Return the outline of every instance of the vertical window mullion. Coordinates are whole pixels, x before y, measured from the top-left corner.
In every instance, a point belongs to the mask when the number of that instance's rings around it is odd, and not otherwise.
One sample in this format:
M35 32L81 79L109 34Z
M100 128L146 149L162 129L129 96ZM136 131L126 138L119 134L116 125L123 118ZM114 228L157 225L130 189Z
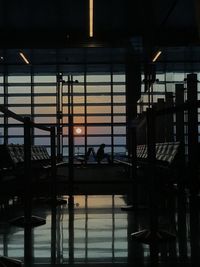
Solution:
M113 126L114 120L113 115L114 117L113 100L113 67L111 64L111 74L110 72L111 78L111 86L110 84L111 88L111 158L113 161L114 155L114 131Z

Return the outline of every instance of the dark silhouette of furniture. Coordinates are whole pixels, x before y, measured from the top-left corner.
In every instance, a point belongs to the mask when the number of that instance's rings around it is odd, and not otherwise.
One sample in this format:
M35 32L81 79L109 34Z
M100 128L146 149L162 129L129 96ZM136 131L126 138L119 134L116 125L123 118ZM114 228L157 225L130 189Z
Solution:
M157 173L161 173L166 175L163 176L168 176L167 180L168 178L169 180L169 172L171 175L172 171L176 171L178 166L180 163L179 158L180 160L180 156L181 146L180 142L167 142L165 143L156 143L155 148L155 154L156 158L155 161L155 165ZM148 156L147 145L138 145L137 148L137 164L138 168L144 168L148 163ZM174 174L173 177L174 179Z
M167 188L173 186L174 190L174 184L179 183L179 177L178 173L180 169L182 158L181 154L182 152L182 146L180 142L167 142L163 143L155 143L155 154L156 156L154 164L155 169L157 178L157 184L163 185ZM136 150L137 159L136 160L137 170L136 177L132 177L135 183L135 186L146 184L148 177L148 165L149 167L148 150L147 145L137 145ZM126 158L115 159L114 162L123 166L124 166L124 170L129 176L132 168L132 161L126 157ZM134 203L120 208L125 211L135 210L137 207L137 203ZM184 178L183 178L181 182L184 182Z
M0 145L0 169L1 177L3 177L10 174L11 175L19 177L20 176L24 173L24 145L14 144L11 144L7 145ZM35 173L39 174L51 168L51 158L45 146L32 146L31 149L31 162L32 168Z
M94 149L90 147L87 151L86 154L83 154L75 155L74 159L75 157L75 161L76 160L82 164L80 165L84 165L88 163L87 162L89 159L90 155L92 155L94 160L96 161L96 155Z
M19 260L13 258L2 256L0 256L0 266L5 267L19 267L23 266L22 262Z
M166 171L168 167L169 169L175 166L176 166L179 161L178 158L181 144L179 143L181 142L167 142L165 143L156 143L156 160L155 164L158 169L162 170L162 169ZM137 152L136 150L137 158L137 169L142 168L146 166L148 162L148 156L147 145L137 145ZM118 159L114 159L114 162L125 166L132 167L132 164L130 160L126 157Z

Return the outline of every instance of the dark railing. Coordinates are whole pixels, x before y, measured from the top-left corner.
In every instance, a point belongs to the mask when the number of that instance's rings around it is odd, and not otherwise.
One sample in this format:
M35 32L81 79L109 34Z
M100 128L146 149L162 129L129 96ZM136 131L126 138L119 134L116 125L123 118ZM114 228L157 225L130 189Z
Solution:
M177 106L156 110L154 107L147 109L146 116L143 117L141 121L137 120L130 126L133 130L133 144L132 153L134 157L133 162L136 158L136 137L135 133L136 129L145 124L147 133L146 144L147 142L147 151L149 162L148 174L149 196L150 224L149 229L138 232L132 234L132 236L145 243L146 242L150 244L150 254L152 266L158 266L158 241L170 240L173 236L169 233L163 232L158 229L158 223L157 194L155 166L156 150L156 120L160 117L171 114L178 114L182 113L181 119L179 133L181 129L184 133L184 111L187 111L187 124L188 146L187 178L187 185L189 186L190 198L190 213L191 219L190 223L191 227L191 250L192 260L198 258L199 245L196 240L197 233L199 232L198 228L199 222L197 206L197 198L200 187L198 173L198 108L200 108L200 102L197 98L197 80L195 74L190 74L187 78L188 93L187 95L188 99L186 103L182 103ZM136 164L132 164L132 173L136 174ZM184 188L184 185L178 185L178 190ZM185 176L184 170L180 173ZM181 166L182 169L185 166Z
M24 262L26 267L32 261L32 242L31 235L32 237L31 231L32 227L40 225L45 223L45 219L40 218L32 215L32 189L31 185L32 181L32 174L31 167L32 169L31 158L31 144L32 140L31 133L31 129L34 127L46 131L50 133L51 145L51 176L52 200L56 202L56 157L55 134L55 127L47 127L40 125L36 124L31 121L29 117L22 117L9 110L2 105L0 105L0 110L5 116L10 117L22 123L21 125L24 129L24 177L23 181L24 191L24 216L17 218L11 221L13 222L17 221L19 226L20 222L22 227L24 225Z

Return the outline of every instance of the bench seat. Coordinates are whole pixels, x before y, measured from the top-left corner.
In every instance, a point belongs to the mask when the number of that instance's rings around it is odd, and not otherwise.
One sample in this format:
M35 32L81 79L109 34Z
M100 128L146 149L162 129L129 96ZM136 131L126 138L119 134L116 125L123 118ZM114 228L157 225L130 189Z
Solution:
M180 166L180 156L179 158L180 152L180 142L167 142L163 143L156 143L155 147L156 157L156 161L154 162L156 169L157 174L159 175L161 174L163 178L162 180L166 180L164 179L165 177L167 181L174 181L175 177L177 174L178 166ZM136 164L139 176L145 176L144 171L147 170L148 172L148 165L149 161L148 158L147 145L137 145L137 148L136 153L137 157ZM123 165L126 170L126 172L130 173L129 169L133 166L131 160L126 157L123 158L117 159L114 160L115 163Z
M156 159L156 164L159 165L159 164L165 166L172 165L179 152L180 144L180 142L167 142L163 143L156 143L155 147ZM140 162L144 162L148 160L148 158L147 145L138 145L137 148L137 161Z
M23 145L15 144L11 144L7 145L0 145L0 168L1 176L8 175L10 174L19 176L20 175L24 172L24 147ZM49 169L51 166L51 158L45 146L32 146L31 149L31 160L32 168L34 172L41 172L42 170Z

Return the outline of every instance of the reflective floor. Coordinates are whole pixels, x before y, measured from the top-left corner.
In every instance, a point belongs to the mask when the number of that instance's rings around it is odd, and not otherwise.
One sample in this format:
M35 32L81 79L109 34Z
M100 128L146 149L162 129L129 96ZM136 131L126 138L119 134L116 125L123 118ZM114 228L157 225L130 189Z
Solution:
M152 215L147 207L145 201L132 211L122 211L121 207L127 204L127 196L119 195L79 195L69 199L68 195L62 197L67 203L60 203L55 206L51 202L44 198L35 198L33 201L33 214L46 219L46 224L36 227L31 230L29 226L24 228L15 226L10 223L10 219L24 214L23 207L19 198L15 197L6 200L1 200L0 241L0 254L9 257L25 261L25 265L50 266L68 265L97 266L101 265L108 266L193 266L198 266L199 255L199 219L198 198L191 198L186 192L179 194L171 193L165 196L164 201L160 200L157 206L159 215L158 220L159 229L163 229L175 234L176 238L172 241L168 242L162 242L158 244L158 258L156 262L152 262L150 255L152 245L141 243L131 237L131 233L145 229L149 229Z

